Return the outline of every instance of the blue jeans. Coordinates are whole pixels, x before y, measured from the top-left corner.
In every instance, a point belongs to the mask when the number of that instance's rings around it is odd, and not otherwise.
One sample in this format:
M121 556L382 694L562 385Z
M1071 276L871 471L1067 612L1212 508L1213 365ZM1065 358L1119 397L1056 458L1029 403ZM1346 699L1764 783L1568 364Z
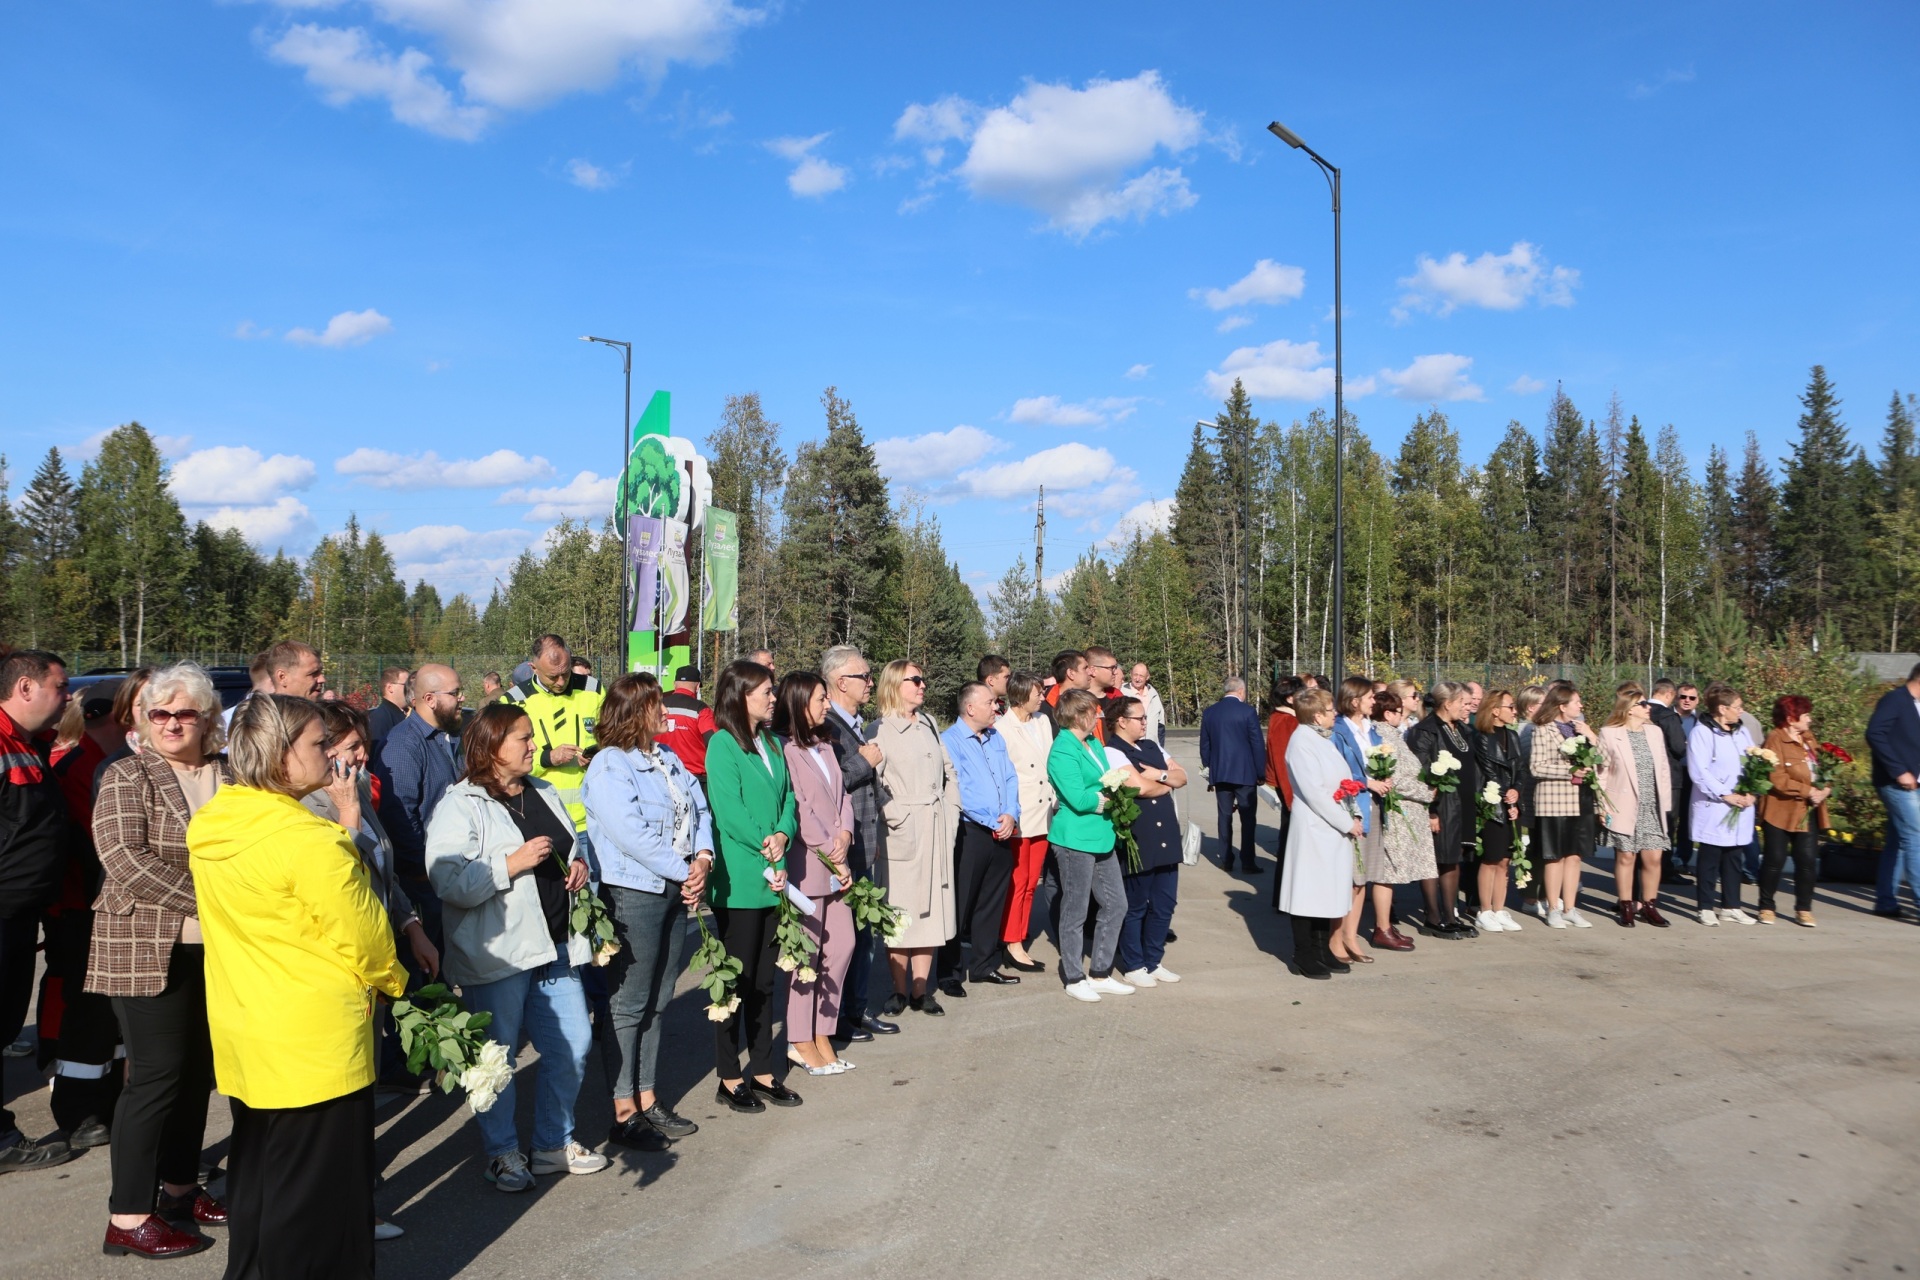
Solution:
M614 1099L637 1099L641 1093L653 1092L663 1020L681 969L687 917L678 886L672 884L657 894L614 885L603 886L600 894L609 907L622 949L606 968L613 1053L608 1076Z
M1127 907L1117 945L1118 966L1124 973L1139 970L1152 971L1160 965L1164 957L1167 933L1176 904L1179 865L1175 864L1123 876Z
M1882 786L1877 788L1888 815L1887 833L1879 864L1875 910L1889 913L1897 908L1899 887L1903 881L1908 885L1909 896L1920 905L1920 791L1908 790L1895 786Z
M533 1150L559 1150L573 1138L573 1114L592 1038L588 1009L579 974L568 961L564 944L559 944L554 962L489 983L464 986L461 993L468 1008L493 1014L487 1037L507 1047L510 1061L517 1058L517 1046L522 1030L540 1056L532 1142ZM515 1121L516 1087L511 1080L489 1110L475 1114L488 1158L519 1149Z

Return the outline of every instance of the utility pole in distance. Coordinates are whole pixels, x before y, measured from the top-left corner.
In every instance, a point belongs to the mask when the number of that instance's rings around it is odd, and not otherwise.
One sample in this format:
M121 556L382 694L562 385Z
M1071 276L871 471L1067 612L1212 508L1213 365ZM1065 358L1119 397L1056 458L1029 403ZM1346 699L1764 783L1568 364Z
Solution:
M1036 542L1035 561L1036 600L1044 597L1044 534L1045 524L1044 501L1044 485L1040 485L1038 492L1037 514L1035 529Z

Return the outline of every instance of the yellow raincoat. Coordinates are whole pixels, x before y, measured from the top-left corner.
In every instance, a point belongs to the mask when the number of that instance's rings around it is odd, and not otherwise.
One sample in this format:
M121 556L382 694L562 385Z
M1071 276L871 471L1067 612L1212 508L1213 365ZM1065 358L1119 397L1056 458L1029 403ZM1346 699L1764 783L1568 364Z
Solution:
M312 813L290 796L236 785L223 787L195 814L186 833L205 949L208 1013L219 1090L255 1108L285 1109L321 1103L371 1085L375 1077L373 1021L375 990L397 997L405 991L406 974L398 962L388 916L373 892L362 860L345 829Z

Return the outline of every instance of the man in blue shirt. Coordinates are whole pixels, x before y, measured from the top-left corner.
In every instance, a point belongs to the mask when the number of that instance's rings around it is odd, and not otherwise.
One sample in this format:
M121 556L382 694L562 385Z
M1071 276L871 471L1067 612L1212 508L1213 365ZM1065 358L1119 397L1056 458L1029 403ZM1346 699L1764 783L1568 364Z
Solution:
M424 664L414 676L412 690L412 713L396 725L379 747L371 765L382 786L378 814L394 846L396 873L435 946L444 950L440 903L432 890L425 871L425 843L427 827L439 801L460 773L457 733L461 717L461 691L458 674L445 664Z
M940 989L951 997L967 995L960 976L962 940L971 941L972 952L967 978L970 982L1012 986L1020 977L1000 971L1004 950L1002 935L1015 860L1012 848L1020 810L1018 780L1004 742L993 725L995 697L988 685L969 681L957 695L959 718L941 737L957 775L961 817L955 852L956 936L940 949L940 971L946 975Z

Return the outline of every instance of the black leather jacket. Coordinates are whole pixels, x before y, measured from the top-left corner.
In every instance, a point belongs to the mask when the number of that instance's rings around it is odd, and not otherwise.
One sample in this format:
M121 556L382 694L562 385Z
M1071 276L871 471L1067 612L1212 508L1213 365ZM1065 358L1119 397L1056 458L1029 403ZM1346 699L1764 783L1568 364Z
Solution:
M1529 818L1529 800L1531 789L1526 760L1521 755L1518 735L1512 728L1473 733L1471 739L1476 766L1483 782L1492 779L1503 794L1509 790L1518 790L1520 797L1519 806L1523 825ZM1508 821L1504 804L1494 819L1500 822Z

